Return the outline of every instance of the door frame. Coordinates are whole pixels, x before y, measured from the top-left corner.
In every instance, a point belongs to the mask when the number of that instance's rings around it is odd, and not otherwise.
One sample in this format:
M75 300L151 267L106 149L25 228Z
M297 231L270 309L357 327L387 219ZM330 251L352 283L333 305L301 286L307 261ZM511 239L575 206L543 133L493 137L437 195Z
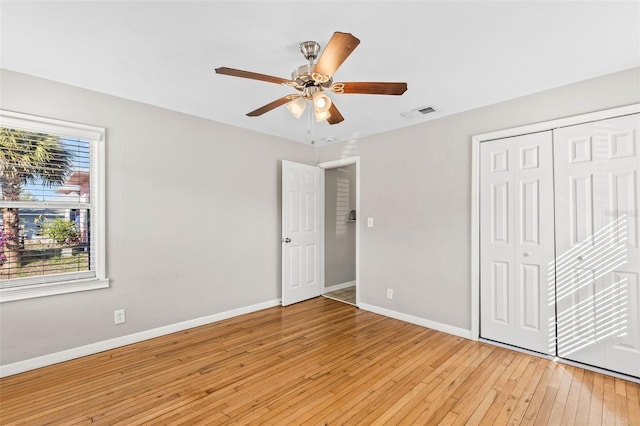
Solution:
M471 197L471 269L470 285L471 295L471 339L480 340L480 195L480 143L493 140L546 131L579 124L633 114L640 113L640 103L619 107L552 120L472 136L472 157L471 172L472 176Z
M354 156L337 160L329 161L316 164L322 171L320 174L320 189L321 193L320 208L320 224L321 228L320 257L320 278L321 294L325 293L325 211L325 170L347 166L355 164L356 186L356 216L357 220L355 224L356 228L356 241L355 272L356 301L355 305L359 307L360 299L360 226L361 220L357 219L361 217L360 208L360 156Z

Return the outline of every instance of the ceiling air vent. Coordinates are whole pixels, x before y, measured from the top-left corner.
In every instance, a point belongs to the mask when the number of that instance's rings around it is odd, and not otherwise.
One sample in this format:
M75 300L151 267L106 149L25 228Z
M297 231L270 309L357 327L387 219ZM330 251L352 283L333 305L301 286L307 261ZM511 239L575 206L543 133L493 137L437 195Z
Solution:
M426 107L421 107L405 112L401 113L402 116L408 119L412 119L417 118L430 113L435 112L434 108L430 106L424 106Z
M424 107L417 110L422 114L427 114L433 112L435 112L435 109L431 107Z

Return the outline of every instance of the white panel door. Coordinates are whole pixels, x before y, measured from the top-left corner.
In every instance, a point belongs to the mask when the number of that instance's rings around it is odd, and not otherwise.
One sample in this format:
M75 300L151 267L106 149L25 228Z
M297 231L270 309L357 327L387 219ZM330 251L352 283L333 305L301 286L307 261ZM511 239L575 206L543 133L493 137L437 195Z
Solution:
M638 201L640 182L640 155L637 135L640 130L640 114L557 129L554 133L557 253L558 352L561 357L640 377L640 295L639 286L640 266Z
M286 161L282 161L282 306L287 305L312 298L320 295L320 231L319 226L320 190L320 171L318 167Z
M552 136L550 131L481 143L480 149L481 163L480 200L481 337L540 352L555 354L554 255L553 187L552 162Z
M514 181L513 160L515 149L514 138L509 138L480 144L480 282L481 316L480 333L482 337L510 344L514 333L514 288L515 274L514 259L515 253L514 218Z

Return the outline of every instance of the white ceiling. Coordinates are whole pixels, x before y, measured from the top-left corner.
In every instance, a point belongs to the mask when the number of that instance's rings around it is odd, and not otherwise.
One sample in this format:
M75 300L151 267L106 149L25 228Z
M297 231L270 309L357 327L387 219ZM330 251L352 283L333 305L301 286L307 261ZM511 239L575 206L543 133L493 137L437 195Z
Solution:
M108 1L64 2L1 1L1 67L122 97L305 143L326 143L326 137L347 140L377 133L640 65L640 2L533 1L465 2L397 1L311 2L261 1L257 2L181 1L121 2ZM295 120L284 106L253 119L244 114L294 91L286 86L214 74L214 68L223 66L288 78L294 68L306 62L297 47L300 42L312 39L324 46L334 31L350 32L361 40L361 44L334 75L334 81L407 81L409 90L402 96L356 95L330 95L346 120L338 125L312 122L310 135L306 115ZM438 112L410 121L399 113L425 106L433 106Z

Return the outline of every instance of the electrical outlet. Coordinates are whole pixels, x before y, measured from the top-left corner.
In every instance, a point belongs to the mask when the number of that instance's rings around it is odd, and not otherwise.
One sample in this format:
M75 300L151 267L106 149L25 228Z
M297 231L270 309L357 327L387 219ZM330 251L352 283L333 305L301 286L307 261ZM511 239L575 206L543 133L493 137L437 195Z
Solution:
M126 314L124 309L122 309L114 311L114 324L119 325L117 324L122 324L126 322Z
M394 290L390 288L387 288L387 298L389 299L393 299L393 292Z

